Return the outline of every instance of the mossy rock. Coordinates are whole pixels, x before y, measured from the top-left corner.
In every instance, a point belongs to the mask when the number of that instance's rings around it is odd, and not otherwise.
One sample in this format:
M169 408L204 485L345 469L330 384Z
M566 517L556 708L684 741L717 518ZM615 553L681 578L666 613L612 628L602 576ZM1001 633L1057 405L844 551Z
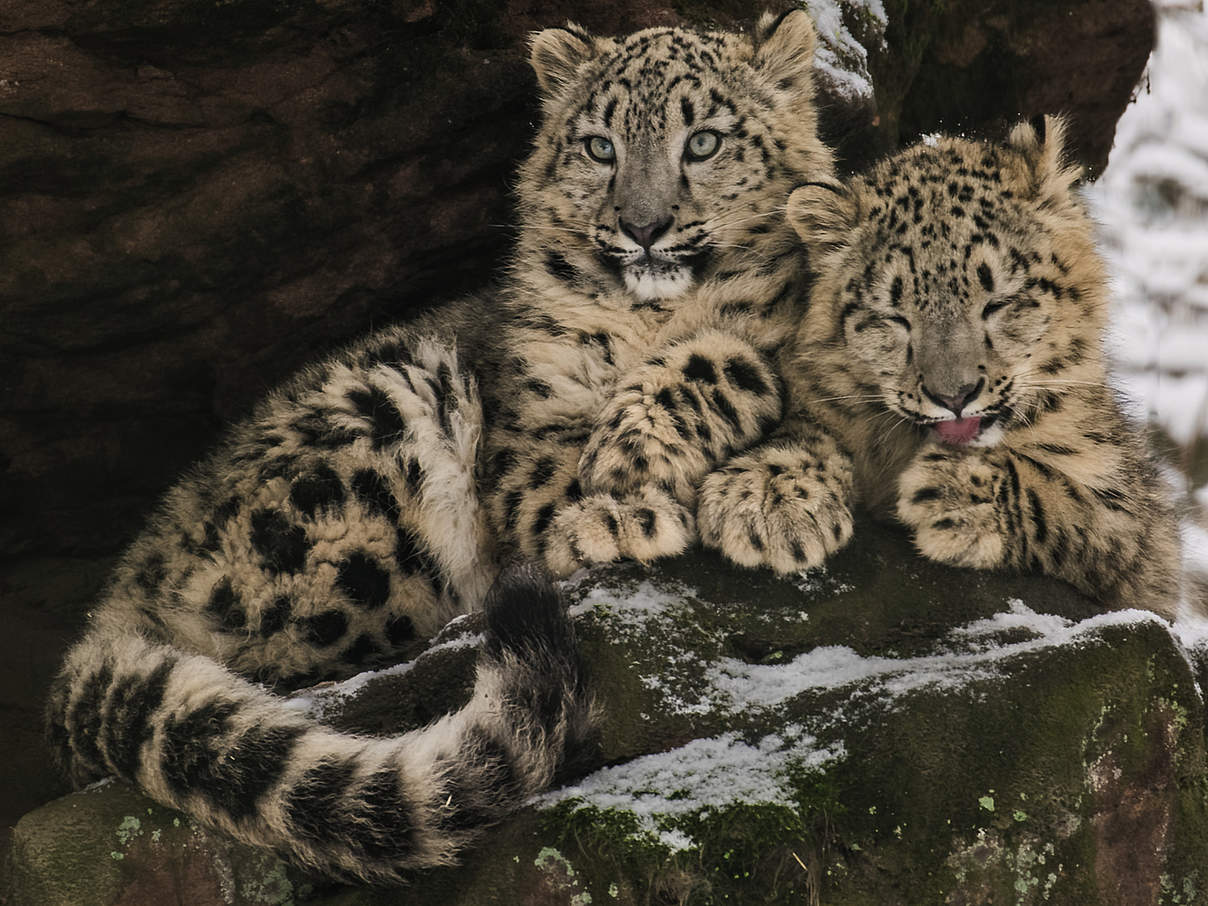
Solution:
M152 904L187 903L191 906L292 906L309 896L313 887L272 854L246 847L196 825L190 818L155 803L121 783L105 782L55 801L23 817L14 830L9 861L9 890L7 899L0 893L0 902L21 906L145 906Z
M568 590L606 717L595 763L606 766L546 796L490 837L457 872L428 873L408 893L408 903L777 903L876 904L983 903L1208 903L1208 821L1203 708L1187 655L1164 621L1140 611L1106 614L1066 586L1039 578L963 571L922 561L891 531L868 525L829 568L788 581L735 569L705 555L679 559L653 571L623 565L592 575ZM396 894L358 892L330 901L345 906L385 906Z
M320 887L303 897L303 880L270 858L205 836L202 863L232 865L276 881L290 902L345 906L518 903L878 903L1208 903L1208 793L1203 709L1190 656L1164 621L1140 610L1106 614L1071 588L1046 579L953 569L921 560L896 531L862 524L855 543L823 569L784 580L765 572L740 570L700 552L650 569L625 563L568 581L566 591L604 719L597 747L582 754L565 783L495 830L455 869L420 873L404 892ZM109 839L129 816L171 815L116 784L61 800L23 820L13 850L27 904L114 904L139 862L156 856L144 833L137 849L117 850ZM452 624L416 662L383 675L307 691L314 711L336 726L376 733L415 726L467 696L480 622L472 615ZM54 879L96 870L90 899L53 899ZM95 811L86 831L55 835L68 811ZM186 837L159 837L159 845L197 848L198 831L186 822ZM221 871L194 867L189 877L212 890Z

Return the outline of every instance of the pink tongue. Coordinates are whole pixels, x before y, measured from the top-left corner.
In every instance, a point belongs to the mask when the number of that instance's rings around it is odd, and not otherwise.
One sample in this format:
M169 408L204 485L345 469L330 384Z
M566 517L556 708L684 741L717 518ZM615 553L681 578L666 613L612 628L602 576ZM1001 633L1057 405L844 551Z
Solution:
M967 444L979 434L981 417L971 417L942 421L934 424L933 428L942 441L952 444Z

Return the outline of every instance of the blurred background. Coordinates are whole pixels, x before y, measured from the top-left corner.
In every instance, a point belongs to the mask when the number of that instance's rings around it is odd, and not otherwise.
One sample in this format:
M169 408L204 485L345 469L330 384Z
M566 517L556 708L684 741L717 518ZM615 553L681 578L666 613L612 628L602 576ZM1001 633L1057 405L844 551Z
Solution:
M1184 476L1201 527L1208 507L1208 17L1199 3L1160 5L1158 43L1130 105L1121 116L1106 171L1086 191L1100 225L1103 244L1115 282L1115 308L1111 340L1117 375L1135 413L1154 427L1158 444ZM1202 558L1208 550L1198 535Z
M724 0L505 0L129 0L6 0L0 6L0 616L0 849L19 814L63 791L41 748L41 702L53 671L120 550L131 539L164 489L272 386L307 361L374 327L486 284L510 246L509 175L527 147L537 110L524 44L530 31L572 20L606 35L658 24L747 29L766 4ZM972 0L959 4L897 0L806 0L822 38L817 68L824 134L849 169L930 131L966 131L1000 138L1013 120L1050 112L1067 112L1118 290L1113 347L1119 373L1137 414L1149 421L1189 504L1208 511L1208 20L1198 3L1151 7L1147 0ZM1188 526L1188 539L1208 553L1207 535Z

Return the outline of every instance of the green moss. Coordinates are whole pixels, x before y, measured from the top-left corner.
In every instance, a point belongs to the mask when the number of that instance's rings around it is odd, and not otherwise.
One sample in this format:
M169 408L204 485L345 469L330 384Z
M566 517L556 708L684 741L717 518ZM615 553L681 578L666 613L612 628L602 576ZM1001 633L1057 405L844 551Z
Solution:
M309 889L308 884L297 888L285 864L269 854L263 854L262 859L242 865L240 874L245 879L239 888L243 901L252 906L294 906L298 895L304 896Z
M762 804L704 808L688 815L657 818L655 830L644 824L632 812L564 803L542 815L542 828L559 842L541 849L544 869L556 860L568 878L577 878L570 862L580 866L579 876L608 881L597 896L618 899L621 887L613 877L624 876L635 889L660 890L686 904L706 904L731 902L800 903L808 890L802 866L820 847L797 810L788 806ZM670 844L672 840L688 844L682 848Z
M132 815L124 817L118 827L116 832L119 842L124 845L128 844L133 837L141 836L142 832L140 819ZM151 810L148 810L149 815Z
M568 906L586 906L593 901L590 892L579 889L580 881L572 864L564 855L555 848L546 846L541 849L533 863L538 869L550 879L550 885L555 889L569 896Z
M541 812L542 836L562 845L569 840L592 839L611 850L630 864L653 866L660 864L672 854L672 849L659 841L657 835L643 824L633 812L620 809L595 807L578 800L567 800Z
M1183 906L1202 902L1200 895L1199 872L1193 871L1179 881L1167 874L1163 874L1160 879L1160 903L1170 906Z

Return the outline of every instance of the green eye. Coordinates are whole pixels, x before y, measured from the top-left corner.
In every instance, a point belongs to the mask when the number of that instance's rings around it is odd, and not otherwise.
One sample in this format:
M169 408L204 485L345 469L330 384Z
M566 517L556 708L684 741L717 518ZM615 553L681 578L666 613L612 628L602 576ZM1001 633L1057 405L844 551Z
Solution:
M714 155L720 147L721 137L717 132L710 130L703 130L692 135L687 142L685 152L687 159L694 161L702 161Z
M614 161L616 156L615 149L613 143L605 138L597 136L586 138L585 145L588 154L596 161L602 163L610 163Z

